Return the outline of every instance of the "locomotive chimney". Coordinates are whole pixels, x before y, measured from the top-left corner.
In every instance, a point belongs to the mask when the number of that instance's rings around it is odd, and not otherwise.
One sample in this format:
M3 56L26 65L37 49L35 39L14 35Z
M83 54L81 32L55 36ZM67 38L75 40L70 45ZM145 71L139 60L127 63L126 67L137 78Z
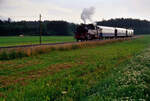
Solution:
M92 22L92 18L91 18L95 11L95 8L93 7L89 7L91 8L84 8L81 14L81 18L83 21L85 25L86 23L87 19L88 20Z

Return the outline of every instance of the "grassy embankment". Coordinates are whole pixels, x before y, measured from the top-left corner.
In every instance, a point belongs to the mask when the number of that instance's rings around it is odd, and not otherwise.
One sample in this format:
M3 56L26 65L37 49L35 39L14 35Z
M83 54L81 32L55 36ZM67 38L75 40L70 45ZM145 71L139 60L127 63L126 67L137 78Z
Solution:
M1 100L12 101L51 101L55 100L64 101L77 101L81 100L85 101L89 100L94 101L100 100L119 99L149 99L149 84L150 78L149 74L150 67L149 69L150 62L149 64L150 50L144 51L150 44L149 36L144 38L126 41L120 43L116 43L108 44L101 46L97 46L89 48L85 48L73 50L58 51L54 51L47 54L43 54L31 57L28 57L20 59L5 61L0 61L0 94Z
M109 40L97 41L89 41L85 42L71 43L56 45L45 45L30 47L24 47L8 49L1 49L0 52L0 60L10 60L20 58L33 56L41 54L47 53L58 50L61 51L76 49L82 48L93 47L101 45L113 43L117 42L121 42L127 40L132 40L129 38L124 38L126 39L120 38L122 39L113 39Z
M27 36L21 37L17 36L19 37L15 36L17 37L11 36L13 37L9 36L7 37L0 37L0 47L5 46L10 46L23 45L38 44L39 44L39 38L40 40L39 36ZM42 36L42 43L51 43L66 42L71 42L76 40L72 37L74 36Z

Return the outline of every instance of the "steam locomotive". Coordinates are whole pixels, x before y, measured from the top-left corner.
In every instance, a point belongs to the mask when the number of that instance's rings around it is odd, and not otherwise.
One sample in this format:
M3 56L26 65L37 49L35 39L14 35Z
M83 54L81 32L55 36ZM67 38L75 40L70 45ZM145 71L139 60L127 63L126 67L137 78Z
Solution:
M128 37L132 37L134 34L134 30L132 29L119 28L115 27L113 27L99 26L92 24L82 24L80 25L76 28L75 37L77 41L84 41L97 39L116 38Z

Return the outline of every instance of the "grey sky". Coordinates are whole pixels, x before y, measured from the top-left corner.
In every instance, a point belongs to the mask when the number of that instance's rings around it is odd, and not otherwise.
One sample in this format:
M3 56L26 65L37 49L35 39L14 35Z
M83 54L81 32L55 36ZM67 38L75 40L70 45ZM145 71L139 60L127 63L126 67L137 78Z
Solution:
M150 8L150 0L0 0L0 18L4 18L2 19L9 17L13 19L14 20L38 20L38 15L41 13L43 17L43 20L65 20L67 21L79 23L83 21L80 19L80 15L83 9L91 6L95 7L95 13L93 16L93 20L96 21L104 19L117 18L124 17L129 18L127 17L133 18L137 18L150 20L150 12L149 14Z

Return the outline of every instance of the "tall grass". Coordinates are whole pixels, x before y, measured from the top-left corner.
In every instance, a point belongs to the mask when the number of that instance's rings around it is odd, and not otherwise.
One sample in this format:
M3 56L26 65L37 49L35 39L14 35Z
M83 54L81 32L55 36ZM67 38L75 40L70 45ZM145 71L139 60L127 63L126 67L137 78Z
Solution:
M22 48L18 48L6 50L1 50L0 53L0 60L9 60L19 58L32 56L40 54L46 53L57 50L58 51L75 50L73 49L85 48L92 47L100 45L108 44L117 42L121 42L127 40L131 40L130 38L126 38L124 39L117 39L117 40L115 39L111 40L97 41L81 42L80 43L68 44L58 45L50 46L46 45L35 47Z

